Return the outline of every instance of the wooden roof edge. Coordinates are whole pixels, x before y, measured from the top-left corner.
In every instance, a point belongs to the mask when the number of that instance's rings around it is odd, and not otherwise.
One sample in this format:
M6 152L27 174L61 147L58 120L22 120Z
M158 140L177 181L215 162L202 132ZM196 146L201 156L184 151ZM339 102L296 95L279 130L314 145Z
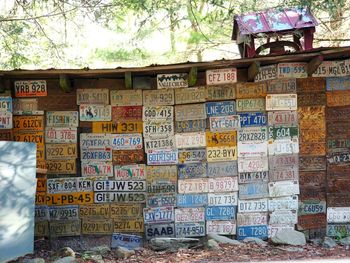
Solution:
M0 70L0 76L6 78L40 76L44 77L53 76L57 77L60 75L64 74L75 77L110 76L121 76L127 72L137 75L159 74L161 73L176 72L176 70L183 72L188 71L191 67L196 67L201 70L220 68L227 67L248 68L251 63L255 62L260 62L262 66L282 62L303 62L311 60L315 56L323 55L326 61L328 57L334 59L334 56L344 56L350 58L350 45L349 47L329 48L320 48L305 52L301 52L279 55L271 55L248 58L228 60L223 59L219 60L203 62L190 62L174 64L154 65L143 67L118 68L112 69L47 69L29 70L23 69L7 70Z

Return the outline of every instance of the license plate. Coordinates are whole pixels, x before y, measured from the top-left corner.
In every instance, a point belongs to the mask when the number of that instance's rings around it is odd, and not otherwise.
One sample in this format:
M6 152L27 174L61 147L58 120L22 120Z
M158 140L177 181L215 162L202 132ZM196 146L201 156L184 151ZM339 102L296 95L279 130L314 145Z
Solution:
M294 195L299 194L299 185L298 181L281 181L277 182L270 182L269 185L269 193L270 197L276 197Z
M265 99L263 98L256 98L254 99L237 99L236 102L236 108L237 112L254 111L265 111Z
M205 105L206 104L202 103L200 104L180 105L176 105L175 108L175 121L182 121L193 120L206 119L206 110Z
M328 207L327 210L327 222L330 223L346 223L350 222L350 207Z
M143 123L143 133L144 137L158 138L162 138L170 136L174 134L174 122L172 121L148 121Z
M47 96L47 85L45 80L28 80L26 81L16 81L14 82L15 90L15 97L38 97Z
M98 176L105 176L112 177L113 175L113 166L111 162L99 162L93 161L95 162L82 162L81 165L81 172L83 177Z
M41 147L40 148L44 147L44 132L21 132L19 133L14 133L14 141L25 142L32 142L37 144L37 147Z
M242 240L249 237L259 238L265 240L268 238L268 229L267 225L259 225L255 226L238 226L237 229L237 238L238 240Z
M235 131L231 131L227 132L206 132L206 141L207 147L211 147L230 146L236 146L237 144L237 132Z
M29 130L33 131L34 130L40 131L44 130L44 116L14 116L13 119L13 127L14 131L18 131Z
M324 93L299 93L298 96L297 103L299 107L302 106L323 105L327 104L326 103L326 94Z
M132 121L128 122L119 122L115 123L111 121L107 121L109 122L92 122L92 132L95 133L105 133L109 134L114 133L142 133L143 131L143 122Z
M234 85L220 85L216 86L206 86L207 97L207 101L214 101L227 100L231 100L236 98L236 90Z
M170 193L166 193L168 194L154 195L148 195L147 198L147 207L155 207L172 206L176 206L176 194Z
M237 160L237 147L235 146L233 147L208 147L207 150L207 161L210 162L228 161L232 161Z
M298 213L300 215L306 215L322 213L326 213L327 210L326 209L327 206L326 201L318 200L304 200L299 202L299 206Z
M297 223L298 221L298 216L296 211L295 210L293 211L275 211L269 214L269 224L274 225L293 225Z
M113 230L113 221L108 219L99 220L95 219L96 220L90 219L83 219L82 222L82 234L95 234L93 235L100 234L112 234Z
M174 105L174 90L172 89L163 89L161 90L143 90L143 105L145 106L149 106L160 105L158 106L167 105Z
M326 158L322 156L300 156L299 160L300 164L299 167L300 171L305 171L322 170L326 170Z
M350 234L350 224L327 224L327 236L331 237L335 237L343 235L345 236L349 236Z
M276 127L270 126L269 129L269 139L273 139L274 140L279 139L283 139L297 137L299 136L299 131L298 127L294 126L292 126L286 127L288 126L280 127Z
M174 149L175 147L175 140L174 136L169 136L165 138L153 138L155 139L145 137L144 140L145 151L146 153L153 150L163 150Z
M192 103L205 102L206 100L206 91L204 86L202 87L185 88L181 89L175 89L175 103L178 104L187 104Z
M36 205L35 208L35 219L36 223L38 221L49 220L49 213L48 206L44 205Z
M208 205L211 206L237 206L238 204L238 193L236 192L231 192L229 193L209 193L208 196Z
M165 166L146 166L147 182L149 182L161 180L176 182L177 178L177 166L175 165L169 166L163 165Z
M175 187L177 186L176 182L167 181L169 182L163 181L164 182L157 181L159 182L155 182L149 183L147 185L147 193L150 194L160 194L167 193L165 194L172 193L176 193L177 188Z
M278 198L269 199L268 204L268 210L272 212L272 211L287 210L298 210L298 197L297 195L293 195L293 196L282 197Z
M112 202L131 203L145 203L146 201L146 193L142 192L127 192L123 193L109 192L95 192L94 195L94 202L97 203L108 203Z
M142 218L143 216L143 205L139 204L121 204L113 203L111 204L110 205L110 218L120 220L123 219Z
M79 217L83 219L89 218L92 219L109 219L110 217L110 205L108 204L91 204L89 205L80 205L79 208Z
M116 106L142 106L142 99L143 101L142 94L142 90L111 90L110 93L110 97L111 105Z
M68 159L72 158L73 159L77 158L77 145L72 143L73 144L46 144L46 158L47 160L58 159Z
M147 164L150 165L166 165L177 164L178 162L178 150L152 150L154 151L149 151L147 154Z
M123 247L129 249L136 249L141 247L143 238L141 236L135 235L125 234L117 233L113 233L112 235L111 248Z
M297 95L295 94L270 94L266 96L266 109L267 111L282 110L297 110Z
M91 104L87 105L81 104L79 107L79 115L80 121L111 121L111 106L109 105L103 105Z
M49 127L63 127L67 128L78 127L79 121L79 113L76 111L47 111L46 114L46 126Z
M113 106L112 109L112 121L116 122L131 121L141 121L142 119L142 111L143 107L141 106Z
M251 127L247 128L242 128L238 130L238 142L249 142L258 141L256 142L266 141L267 139L267 127Z
M278 69L278 78L307 78L307 67L308 63L304 62L300 62L296 63L279 63L278 66L277 71Z
M209 186L208 189L209 193L220 192L227 192L238 191L238 181L237 177L217 177L215 178L209 178L208 181Z
M178 154L179 163L186 163L184 164L192 163L205 162L206 160L206 149L204 148L200 148L198 149L180 149L178 152L179 156Z
M51 194L47 194L46 198L47 204L48 205L61 205L82 204L90 204L94 202L93 197L93 192L75 192L73 193L69 193Z
M276 236L277 234L278 233L285 230L289 229L294 230L295 227L293 226L284 226L272 225L268 225L268 238L272 238Z
M206 194L177 194L177 207L201 207L207 205L208 201L208 195Z
M83 133L82 133L80 135L80 146L82 150L90 150L94 149L99 150L105 149L109 151L111 146L111 141L112 137L110 135L104 134Z
M238 211L239 213L254 212L267 212L268 210L268 199L264 198L265 199L246 200L238 200Z
M236 175L238 174L237 166L237 162L235 161L231 161L227 162L216 162L208 163L207 166L207 176L210 177L224 177Z
M342 90L342 91L350 89L350 78L348 77L329 77L331 78L326 78L326 90L329 91L333 91Z
M189 222L187 223L176 223L175 226L176 237L178 238L185 237L196 237L205 236L205 222Z
M222 68L224 69L220 69L206 70L206 84L209 85L225 84L236 83L237 81L237 69L235 68Z
M316 156L325 155L326 153L326 146L324 142L312 142L308 143L304 142L300 144L300 154L303 155L311 155Z
M76 174L76 160L74 159L70 160L46 160L47 175L48 174Z
M344 62L346 61L323 61L317 68L316 72L315 72L311 75L314 77L324 77L337 76L341 76L340 63Z
M187 88L188 86L188 74L186 73L174 73L172 74L157 74L157 89L180 88Z
M0 131L0 140L3 141L12 141L13 139L13 134L12 129L6 129L8 130L2 129ZM9 124L11 123L12 125L12 121L10 122L9 120Z
M268 221L268 213L264 212L260 212L262 213L237 213L237 226L249 226L256 225L254 226L261 225L267 225Z
M293 125L297 126L298 124L298 112L294 111L275 111L273 112L268 112L268 124L271 125Z
M328 139L327 142L327 147L328 153L339 152L345 152L347 148L350 148L350 138L346 138L342 139Z
M207 193L209 188L208 178L197 178L195 179L179 179L178 182L178 191L180 194L184 194L184 193L188 194L193 193Z
M81 233L81 224L80 220L69 220L65 221L56 221L50 222L49 228L50 232L50 237L58 237L75 236L79 236Z
M114 226L112 230L114 232L122 232L122 233L126 232L143 233L144 231L144 223L142 217L138 219L134 219L130 220L131 219L120 221L114 221Z
M49 212L50 220L78 220L79 218L79 209L77 205L72 205L74 206L50 206L49 208Z
M38 98L31 98L29 99L14 99L12 100L13 110L14 114L16 112L31 112L38 111ZM5 102L6 100L10 101L9 97L5 97ZM11 112L12 112L12 108L11 110L8 111ZM10 107L6 107L8 108L10 109ZM9 106L11 105L9 104L8 104Z
M350 161L350 152L343 152L341 153L333 153L333 154L328 156L327 159L328 164L334 165L337 164L337 165L342 164L349 163Z
M178 167L178 178L182 179L193 178L199 178L206 177L206 171L207 169L205 161L204 163L197 163L183 164L179 164Z
M138 149L136 150L113 150L112 153L112 160L114 165L123 165L133 163L143 163L145 160L144 152L143 149Z
M266 126L268 118L267 119L267 114L263 112L251 112L249 113L241 113L239 114L240 118L240 123L241 127L247 127L262 126Z
M44 192L36 192L35 199L35 205L46 205L46 193Z
M51 128L47 127L45 131L45 142L48 143L77 143L77 128Z
M278 169L276 170L282 169L288 167L298 167L299 163L299 158L298 154L287 154L285 155L281 155L269 156L269 168L272 169ZM302 156L301 159L303 158Z
M109 104L109 89L97 89L93 88L95 89L77 89L76 92L77 101L77 105L86 104L100 104L105 105Z
M174 223L170 223L172 224L153 224L147 225L145 226L145 230L146 240L151 240L149 239L160 237L158 238L167 237L175 237L175 227Z
M327 176L326 171L300 171L300 185L303 187L307 187L320 188L325 187L326 183L326 178ZM333 175L329 173L329 179Z
M243 200L246 199L251 199L264 198L269 196L267 183L263 183L259 182L260 183L255 183L243 184L239 185L239 198Z
M267 93L267 87L266 83L257 83L251 82L253 83L246 82L244 83L237 83L236 90L236 96L238 99L251 98L265 97Z
M206 105L206 111L207 117L213 117L224 116L235 115L236 113L236 109L235 102L233 99L232 101L228 101L212 102L208 102L204 105Z
M194 120L180 121L176 121L175 124L175 130L177 133L190 132L198 132L205 131L206 129L207 124L206 119L200 119L198 120Z
M233 220L235 219L236 211L236 206L207 206L205 210L205 216L206 220Z
M327 218L326 214L318 213L319 214L309 215L300 215L298 218L298 226L297 224L298 229L315 229L326 228L327 224Z
M143 212L144 218L144 222L145 224L154 223L160 223L173 222L175 219L174 207L157 207L155 208L144 208Z
M172 121L174 118L174 113L173 106L144 106L143 109L143 118L142 116L143 121Z
M257 141L251 142L247 141L243 142L239 141L238 144L237 149L238 147L238 157L258 157L267 156L267 145L268 145L267 141Z
M273 155L290 154L294 154L299 153L299 143L298 138L293 138L291 139L283 139L271 141L269 141L268 145L268 149L269 155Z
M47 190L47 186L46 188L47 183L47 179L45 178L37 178L36 181L37 181L36 186L36 191L39 192L46 192Z
M177 149L196 148L205 147L206 145L206 136L205 132L197 132L193 133L179 133L175 134L175 144Z
M221 220L209 220L207 221L206 222L206 235L211 234L228 235L232 235L236 234L236 224L234 220L225 221Z
M239 173L250 172L260 172L267 171L268 169L268 158L266 157L246 157L244 158L239 158L238 161L238 171Z
M210 117L209 120L210 127L210 131L214 132L215 131L229 131L236 130L240 128L240 119L239 115L230 115L230 116Z
M114 167L114 175L116 180L145 180L146 178L146 166L143 164L131 164L133 165L115 166Z
M103 180L96 180L98 181L94 181L94 191L97 192L113 191L122 192L129 192L146 191L146 185L145 181L136 180L130 181L121 181L107 180L101 181Z
M175 222L178 223L198 222L204 222L205 220L205 209L204 207L200 207L198 208L175 208Z
M280 181L291 180L296 181L294 180L299 180L299 170L297 166L293 166L295 167L286 167L278 169L270 169L269 174L270 181Z
M142 149L143 147L143 141L141 132L136 134L112 134L110 135L111 145L113 150L125 150Z
M259 73L255 76L254 81L257 82L274 79L278 78L277 77L277 64L272 64L274 65L264 66L260 67L260 69Z
M296 79L294 78L286 78L284 79L279 79L271 80L268 82L268 86L267 91L269 94L278 94L295 93L297 92L297 88Z
M247 172L239 173L238 178L239 184L249 183L264 182L268 182L269 180L269 172L267 171L262 171L260 172Z
M88 178L83 178L70 177L66 178L57 178L47 179L47 193L51 194L62 193L79 192L88 191L92 191L93 189L93 185L92 181Z
M111 148L107 148L105 149L94 149L90 150L86 149L81 149L81 161L85 162L96 161L112 161L112 150Z
M327 102L327 106L332 107L341 106L345 106L350 105L350 91L348 90L344 91L340 91L326 92Z

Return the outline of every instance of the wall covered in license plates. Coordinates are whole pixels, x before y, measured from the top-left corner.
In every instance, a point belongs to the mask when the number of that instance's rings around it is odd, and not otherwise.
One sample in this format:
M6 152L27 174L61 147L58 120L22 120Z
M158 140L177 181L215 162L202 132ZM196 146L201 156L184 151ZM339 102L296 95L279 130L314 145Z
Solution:
M212 69L201 73L196 85L189 85L189 76L184 73L171 73L133 79L134 88L126 89L124 81L117 79L75 79L73 91L64 92L59 89L58 80L22 80L13 82L12 96L0 96L0 139L37 143L37 168L36 221L35 232L37 237L49 237L54 246L73 245L84 248L96 243L135 248L154 237L200 237L212 233L232 236L240 240L250 236L266 239L287 228L303 231L307 237L350 235L350 206L348 174L350 170L350 61L324 61L311 77L307 77L307 63L280 63L262 67L254 82L244 82L235 68Z

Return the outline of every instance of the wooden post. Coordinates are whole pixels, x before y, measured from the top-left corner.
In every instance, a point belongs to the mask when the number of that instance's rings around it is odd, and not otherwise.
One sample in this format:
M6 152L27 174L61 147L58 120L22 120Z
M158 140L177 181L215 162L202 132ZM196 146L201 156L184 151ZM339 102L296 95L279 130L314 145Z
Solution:
M197 75L198 71L197 67L191 67L189 74L188 80L188 84L190 87L195 85L197 81Z
M72 91L72 86L70 78L65 74L60 74L59 77L59 85L62 91L68 93Z
M260 71L260 62L255 61L249 66L248 71L248 81L254 81L256 75L258 75Z
M307 69L308 76L311 77L313 73L317 70L318 66L323 62L324 58L324 57L320 55L321 56L317 56L312 59L311 60L308 64Z
M132 89L132 76L131 72L125 72L125 88L128 89Z

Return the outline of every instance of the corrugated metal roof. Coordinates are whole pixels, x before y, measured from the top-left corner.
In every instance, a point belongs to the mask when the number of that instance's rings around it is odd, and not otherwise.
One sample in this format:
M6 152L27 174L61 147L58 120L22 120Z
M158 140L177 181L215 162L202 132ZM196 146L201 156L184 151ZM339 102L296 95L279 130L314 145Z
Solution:
M233 36L237 36L237 32L241 35L245 35L261 33L267 33L285 31L296 29L314 27L318 25L318 23L308 8L304 7L292 7L290 8L283 8L271 9L258 12L240 15L235 15L234 21L235 20L233 32Z

